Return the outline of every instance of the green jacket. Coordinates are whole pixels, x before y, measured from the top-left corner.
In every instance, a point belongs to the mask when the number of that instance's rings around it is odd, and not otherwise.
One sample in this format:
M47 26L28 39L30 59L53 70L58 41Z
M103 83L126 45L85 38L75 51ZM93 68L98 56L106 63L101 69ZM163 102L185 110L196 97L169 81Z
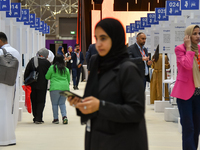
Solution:
M70 76L69 70L67 67L66 70L65 74L61 75L59 71L58 73L58 68L56 68L56 74L54 71L54 65L51 65L48 70L45 76L46 79L49 80L50 80L50 90L48 91L59 90L63 91L65 90L69 90Z

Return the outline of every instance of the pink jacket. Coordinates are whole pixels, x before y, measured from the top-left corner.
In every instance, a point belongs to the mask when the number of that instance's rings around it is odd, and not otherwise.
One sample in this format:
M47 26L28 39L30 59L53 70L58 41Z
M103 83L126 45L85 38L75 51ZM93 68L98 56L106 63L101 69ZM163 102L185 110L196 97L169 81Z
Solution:
M173 97L179 98L185 100L187 100L191 98L194 93L195 89L195 87L193 77L193 60L195 53L196 52L191 51L187 51L186 53L186 48L183 43L175 48L175 51L177 60L177 64L178 72L176 81L173 89L171 95ZM199 53L200 51L200 46L198 45Z

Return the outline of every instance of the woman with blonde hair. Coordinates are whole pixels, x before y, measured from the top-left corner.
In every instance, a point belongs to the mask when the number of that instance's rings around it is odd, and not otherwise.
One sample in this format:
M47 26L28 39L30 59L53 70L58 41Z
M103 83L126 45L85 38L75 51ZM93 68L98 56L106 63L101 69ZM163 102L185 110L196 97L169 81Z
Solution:
M200 129L200 47L198 44L200 40L200 30L199 26L195 25L191 25L187 27L185 31L184 44L178 45L175 49L176 56L177 60L177 64L178 72L176 82L172 91L171 96L176 97L177 99L177 103L180 115L181 122L182 128L182 144L183 150L197 150L198 146L199 137Z

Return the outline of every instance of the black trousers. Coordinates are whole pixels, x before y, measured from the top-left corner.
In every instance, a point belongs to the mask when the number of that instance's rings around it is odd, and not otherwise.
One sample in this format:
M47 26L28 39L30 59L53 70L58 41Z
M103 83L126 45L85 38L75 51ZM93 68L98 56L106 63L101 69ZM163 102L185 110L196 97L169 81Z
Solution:
M38 121L40 122L44 120L42 120L43 116L43 111L45 106L46 98L46 94L47 90L32 89L31 96L32 109L32 113L34 118L33 117L33 121Z

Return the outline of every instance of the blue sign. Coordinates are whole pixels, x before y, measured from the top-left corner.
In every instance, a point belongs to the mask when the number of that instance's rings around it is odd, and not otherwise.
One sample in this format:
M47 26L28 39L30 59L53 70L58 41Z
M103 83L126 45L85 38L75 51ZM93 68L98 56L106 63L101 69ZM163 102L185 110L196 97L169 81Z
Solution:
M126 33L131 33L130 26L128 24L126 27Z
M36 24L35 28L36 26L35 30L40 30L41 26L41 22L40 18L36 18Z
M46 31L47 25L48 24L44 23L44 28L42 32L44 34L46 34Z
M151 25L148 25L147 22L147 17L141 17L141 27L143 28L147 27L151 27Z
M50 26L46 26L46 34L50 34Z
M199 0L181 0L181 10L199 10Z
M29 9L22 9L22 17L18 18L16 18L17 23L18 22L22 22L29 21Z
M141 21L135 21L135 29L138 30L143 30L145 29L141 27Z
M0 11L10 11L10 0L0 0Z
M11 10L8 12L6 12L6 17L21 17L21 3L11 3Z
M156 17L155 13L147 13L147 24L151 25L160 24L158 23L160 22L156 21Z
M130 27L131 33L138 32L138 31L135 27L135 23L130 23Z
M180 5L180 1L166 1L166 15L168 15L173 16L171 15L176 16L182 15L181 14Z
M40 24L40 30L38 31L43 32L44 30L44 23L45 25L44 21L41 21Z
M25 22L24 21L24 25L35 25L36 19L35 17L37 16L34 14L30 14L30 18L29 21Z
M170 17L166 16L166 9L164 8L155 8L156 20L159 21L167 21L170 19L168 18Z

